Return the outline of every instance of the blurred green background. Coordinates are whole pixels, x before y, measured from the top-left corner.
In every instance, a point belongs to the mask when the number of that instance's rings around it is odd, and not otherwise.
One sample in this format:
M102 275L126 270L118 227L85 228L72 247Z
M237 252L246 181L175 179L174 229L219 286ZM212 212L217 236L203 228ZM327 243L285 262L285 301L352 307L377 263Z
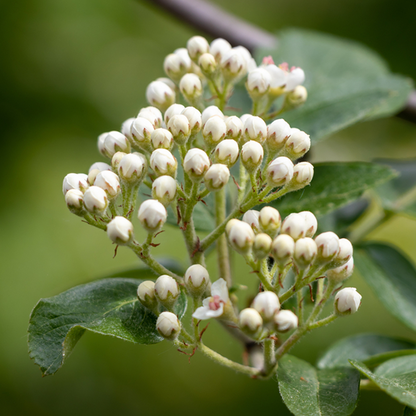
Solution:
M64 367L54 376L43 379L39 370L27 355L26 332L30 311L39 298L52 296L68 288L135 265L136 258L123 248L113 260L113 247L103 233L85 225L67 211L61 192L62 179L68 172L85 172L93 162L101 160L96 148L96 137L102 132L119 128L122 121L136 114L145 103L145 87L152 79L163 75L162 62L166 54L181 46L196 32L147 2L130 0L21 0L3 2L1 15L2 63L0 67L3 168L6 176L1 182L1 229L0 352L0 411L2 415L154 415L161 414L186 415L263 414L290 414L281 403L276 381L262 382L251 380L219 367L197 354L190 363L167 342L152 346L139 346L89 333L85 335ZM363 1L301 0L215 0L226 9L270 31L290 26L315 29L360 41L375 49L387 60L394 71L416 78L414 35L416 1L371 0ZM313 160L370 160L376 157L416 157L416 125L394 118L358 124L313 147ZM361 332L374 332L416 339L416 335L390 316L359 276L355 275L349 283L363 294L363 306L356 315L314 332L292 352L313 363L325 347L339 338ZM403 217L396 217L371 237L395 243L416 261L416 221ZM400 415L402 407L380 392L363 392L356 415ZM204 340L235 360L240 358L241 350L223 330L212 323ZM154 253L163 256L168 251L184 262L185 250L177 245L178 232L170 229L159 237L162 244ZM252 285L254 280L243 266L235 264L240 283ZM215 274L211 258L210 271Z

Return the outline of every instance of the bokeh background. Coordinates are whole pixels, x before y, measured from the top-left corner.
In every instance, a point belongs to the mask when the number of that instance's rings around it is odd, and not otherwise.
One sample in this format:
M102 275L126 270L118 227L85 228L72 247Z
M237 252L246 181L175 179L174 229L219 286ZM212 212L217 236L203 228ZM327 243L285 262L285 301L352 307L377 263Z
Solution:
M2 48L0 113L2 130L1 145L4 176L0 182L0 257L0 411L2 415L155 415L164 414L181 415L270 414L289 415L280 399L276 381L261 382L252 380L219 367L197 354L190 363L166 341L155 346L137 346L109 337L86 333L65 366L54 376L45 378L27 355L26 332L30 311L39 298L52 296L70 287L134 266L135 256L122 248L113 260L113 247L103 233L87 226L67 211L61 192L62 179L68 172L85 172L93 162L101 160L96 148L96 138L101 132L118 129L122 121L136 114L145 103L145 87L152 79L163 75L162 62L167 53L186 44L186 40L197 32L146 1L124 0L21 0L3 2L0 25ZM414 53L414 33L416 2L399 0L346 0L339 2L328 0L214 0L227 10L270 31L292 26L314 29L361 41L383 55L394 71L416 78L416 57ZM397 118L357 124L313 148L313 160L371 160L376 157L416 158L416 125ZM416 339L416 335L390 316L359 276L355 275L350 282L364 295L360 313L311 334L292 352L313 363L325 347L337 339L359 332L374 332ZM386 226L372 234L372 238L395 243L416 262L416 221L396 215ZM380 392L363 392L356 415L400 415L402 407ZM232 358L239 359L242 351L223 330L212 323L206 335L206 342ZM178 232L170 229L161 236L162 245L154 252L162 257L168 251L183 263L185 249L177 244ZM235 264L240 283L252 284L246 268Z

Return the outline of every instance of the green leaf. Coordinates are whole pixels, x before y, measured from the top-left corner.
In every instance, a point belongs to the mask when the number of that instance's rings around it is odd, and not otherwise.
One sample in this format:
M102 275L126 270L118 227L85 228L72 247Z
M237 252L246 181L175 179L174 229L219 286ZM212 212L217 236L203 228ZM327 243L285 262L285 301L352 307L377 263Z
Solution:
M318 370L308 363L293 356L286 355L279 361L279 365L277 373L280 393L286 405L293 414L297 416L342 416L350 415L354 410L357 404L360 378L358 372L347 368L342 368Z
M112 274L107 276L103 276L103 278L113 277L114 278L130 278L150 280L156 279L159 275L154 271L141 263L136 267L116 272ZM175 260L170 258L158 258L157 261L165 267L174 273L181 275L185 274L185 270L182 265Z
M278 46L275 50L265 49L260 50L257 55L259 62L263 56L271 55L276 63L288 62L290 66L295 65L304 69L306 76L305 85L308 90L308 98L305 104L299 108L284 114L284 118L292 125L310 134L313 142L319 141L331 134L357 122L371 118L382 117L396 113L405 105L412 86L410 79L390 73L384 61L372 51L357 43L325 34L305 30L289 29L278 33Z
M388 167L372 163L360 162L348 162L340 163L319 163L314 165L315 173L310 186L304 189L289 194L281 199L274 202L271 205L278 209L283 218L293 212L299 212L305 210L311 211L318 217L333 211L358 198L364 191L391 179L395 176L395 172Z
M201 202L198 202L195 206L193 213L193 219L196 232L197 231L212 231L215 227L215 219L213 214L209 207L208 207ZM178 226L176 218L171 207L168 207L168 216L167 223L172 224L170 225Z
M372 381L382 390L401 403L411 407L416 407L416 372L412 372L393 377L389 377L379 376L371 372L362 362L351 360L350 362L352 366L358 370L366 377Z
M381 376L390 378L413 372L416 372L416 356L413 355L411 356L398 357L387 361L380 365L374 372L377 376Z
M413 409L407 406L406 406L404 410L403 416L416 416L416 410Z
M354 251L354 257L355 263L360 273L373 290L377 296L390 313L410 328L416 331L416 270L413 264L401 253L394 247L379 243L371 243L363 245L360 249Z
M75 287L53 297L40 300L32 311L29 323L28 336L28 341L30 357L39 365L44 376L53 374L59 369L70 354L78 341L86 330L100 334L113 336L131 342L141 344L153 344L164 340L159 335L156 329L156 316L141 305L137 298L137 287L144 280L121 278L108 278ZM186 311L186 296L182 293L175 307L175 313L181 318Z
M356 335L342 339L333 344L322 356L316 365L320 369L328 368L327 369L343 366L349 366L348 361L350 359L362 361L368 360L372 357L379 357L383 354L391 352L397 352L400 350L406 351L413 350L416 352L416 344L413 342L391 337L373 334L364 334L360 335Z

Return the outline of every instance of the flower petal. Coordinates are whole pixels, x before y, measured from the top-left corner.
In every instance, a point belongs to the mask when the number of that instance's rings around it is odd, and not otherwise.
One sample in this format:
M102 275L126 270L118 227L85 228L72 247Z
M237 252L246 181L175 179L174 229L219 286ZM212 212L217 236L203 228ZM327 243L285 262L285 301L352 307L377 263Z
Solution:
M192 316L197 319L200 320L204 320L212 318L209 312L213 312L208 308L210 307L203 306L198 308L195 311ZM217 312L216 310L215 312Z
M220 278L212 284L211 291L212 296L219 296L220 300L226 303L229 299L229 297L227 285L226 281L224 279Z

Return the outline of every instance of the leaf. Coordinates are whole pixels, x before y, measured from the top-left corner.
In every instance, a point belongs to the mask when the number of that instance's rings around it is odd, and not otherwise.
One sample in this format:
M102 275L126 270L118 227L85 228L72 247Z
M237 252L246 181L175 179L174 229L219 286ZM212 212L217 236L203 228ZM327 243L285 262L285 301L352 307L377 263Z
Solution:
M411 408L406 406L404 410L403 416L416 416L416 410L415 410Z
M348 162L338 163L319 163L314 165L315 173L310 187L288 194L280 200L274 201L271 205L278 209L283 218L293 212L299 212L305 210L311 211L318 217L333 211L358 198L364 191L392 179L396 174L388 167L372 163L360 162Z
M109 335L138 344L153 344L164 340L159 335L156 329L156 316L141 305L137 298L137 287L144 280L121 278L108 278L75 287L53 297L40 300L32 311L29 323L28 340L30 357L39 365L44 376L54 374L62 365L68 357L76 344L86 330L105 335ZM181 318L186 311L186 296L182 293L175 307L175 313Z
M313 142L319 141L331 134L355 123L369 118L384 117L395 113L404 107L411 90L412 85L410 80L404 77L390 73L386 64L377 54L360 44L332 36L311 31L295 29L283 30L277 34L279 40L277 49L261 49L257 54L259 62L263 56L271 55L276 63L288 62L290 66L295 65L304 69L306 76L305 85L308 90L308 98L305 104L298 109L285 113L284 118L292 125L310 134Z
M416 407L416 372L412 372L393 377L389 377L379 376L371 372L362 362L350 360L351 365L358 370L365 376L372 381L382 390L401 403L411 407Z
M348 366L348 359L364 361L372 357L376 357L388 352L403 350L405 351L412 350L416 351L416 344L413 342L391 337L373 334L362 334L345 338L333 344L322 356L316 365L320 369L328 368L327 369L343 366Z
M389 378L398 376L412 372L416 372L416 356L412 355L414 356L409 356L399 357L389 360L380 365L374 372L377 376L389 377Z
M155 279L160 275L148 267L141 264L136 267L127 270L119 271L104 277L119 277L140 279L151 280ZM182 265L175 260L170 258L157 258L158 262L171 271L179 275L183 275L185 271Z
M342 368L321 370L317 370L310 364L293 356L286 355L279 362L277 374L280 392L284 402L291 412L297 416L342 416L350 415L354 410L356 406L358 398L360 377L358 372L347 368Z
M401 253L394 247L379 243L369 243L364 245L359 249L354 251L354 257L355 263L360 273L389 312L410 328L416 331L416 270L413 264Z

